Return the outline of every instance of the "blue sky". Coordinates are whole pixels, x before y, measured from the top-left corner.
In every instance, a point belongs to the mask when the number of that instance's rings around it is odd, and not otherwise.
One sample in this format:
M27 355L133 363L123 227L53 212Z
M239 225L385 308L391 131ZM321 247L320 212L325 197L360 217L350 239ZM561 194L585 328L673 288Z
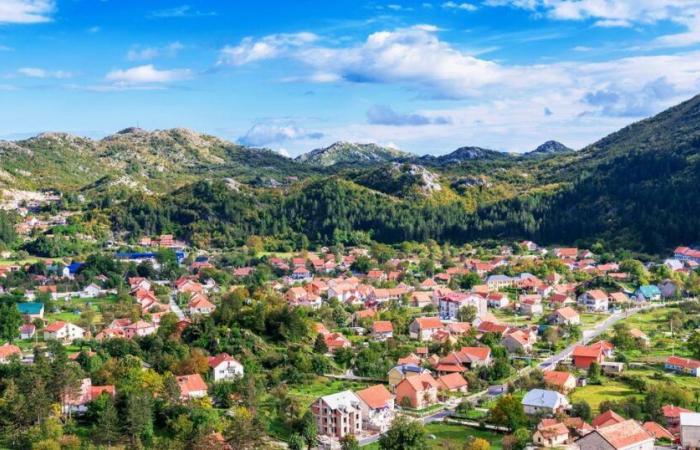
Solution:
M249 145L267 147L291 156L341 140L379 143L418 153L443 154L465 144L523 152L553 138L577 149L627 124L695 95L700 89L700 0L605 0L337 1L268 1L0 0L0 125L0 138L18 139L44 131L63 131L98 138L132 125L150 129L186 127Z

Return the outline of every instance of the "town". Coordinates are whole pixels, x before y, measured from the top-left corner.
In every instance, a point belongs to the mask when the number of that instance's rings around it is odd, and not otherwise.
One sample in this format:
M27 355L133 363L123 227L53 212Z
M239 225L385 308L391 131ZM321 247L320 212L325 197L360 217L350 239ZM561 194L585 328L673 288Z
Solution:
M416 434L436 448L517 449L528 447L613 448L700 447L700 321L700 274L700 251L682 245L664 260L646 263L599 249L543 248L532 242L454 247L437 243L318 248L288 253L265 251L261 238L252 236L245 247L225 254L192 249L171 235L145 236L79 260L10 255L0 268L2 292L0 371L5 387L0 407L4 423L22 423L24 411L14 406L31 400L16 388L35 370L53 370L42 393L56 402L56 409L46 417L62 427L62 439L78 440L87 433L105 445L129 442L149 446L158 441L152 430L167 429L188 445L240 448L285 445L291 448L376 448L383 442ZM246 431L231 437L221 418ZM156 418L137 418L139 407L156 413ZM19 426L13 439L28 439ZM127 415L124 433L117 413Z

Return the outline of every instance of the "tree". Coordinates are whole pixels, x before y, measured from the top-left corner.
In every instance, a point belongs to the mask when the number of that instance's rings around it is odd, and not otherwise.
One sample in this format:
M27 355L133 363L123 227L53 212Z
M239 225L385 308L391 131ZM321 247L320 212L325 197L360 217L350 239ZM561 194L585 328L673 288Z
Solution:
M341 450L359 450L360 448L359 443L356 437L352 434L347 434L340 440Z
M0 306L0 338L7 341L12 342L18 337L18 331L23 322L22 317L14 303L8 303Z
M325 354L328 352L328 348L323 334L319 333L316 337L314 344L314 352L321 354Z
M486 439L480 438L470 437L470 438L463 448L463 450L490 450L490 444Z
M304 450L305 444L304 438L299 434L295 433L290 436L290 438L288 442L288 449L291 450Z
M318 441L318 432L315 418L311 411L307 411L304 415L302 419L302 435L307 446L309 450L316 446Z
M120 436L119 420L118 413L111 395L104 394L101 396L106 397L102 408L98 415L93 434L95 440L100 443L110 446L119 440Z
M688 339L686 344L688 348L693 354L696 358L700 358L700 332L694 331Z
M590 365L588 369L588 374L589 382L596 384L596 383L600 383L600 379L601 375L602 374L600 365L596 362L595 361L590 364Z
M458 319L463 322L471 322L475 319L477 315L477 311L476 307L472 305L463 306L463 307L459 309L458 314Z
M405 417L402 416L395 419L391 427L379 440L379 448L382 450L428 450L428 445L424 427L418 422L411 421Z
M590 405L584 400L583 400L572 403L571 415L575 417L579 417L586 422L590 421L592 417L592 411Z
M507 427L514 430L527 423L527 418L522 403L512 395L508 394L500 397L495 406L491 409L490 414L491 420L494 424Z
M138 391L128 394L121 415L124 419L125 430L130 439L132 447L140 447L144 441L149 441L153 433L153 422L152 399L151 394L146 391Z
M476 285L481 283L481 279L476 272L469 272L469 273L456 277L455 281L458 287L464 290L468 290Z
M244 407L239 407L234 410L225 434L228 436L227 442L235 449L252 449L259 448L264 440L265 430L258 416L254 414L248 409Z
M515 438L515 449L523 449L529 444L531 439L531 435L528 429L522 427L517 429L513 435Z

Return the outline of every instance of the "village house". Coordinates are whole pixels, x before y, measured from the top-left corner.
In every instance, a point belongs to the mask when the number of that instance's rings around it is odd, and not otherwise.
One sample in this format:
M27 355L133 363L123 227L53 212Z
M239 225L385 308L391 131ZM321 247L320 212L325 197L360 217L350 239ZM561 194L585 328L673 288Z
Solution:
M533 435L532 439L534 443L541 447L549 448L554 447L564 447L569 439L569 430L564 423L557 422L553 424L548 424L544 426L538 425L537 429Z
M471 307L475 308L477 317L483 316L487 310L487 300L478 295L454 292L450 292L439 298L438 305L440 318L444 320L459 320L459 314L461 309L467 307Z
M600 428L624 422L625 420L624 418L612 410L609 410L604 412L593 418L591 425L595 428Z
M388 321L375 321L372 325L372 335L375 340L380 341L384 341L388 339L393 337L393 326L392 322Z
M578 303L582 306L587 310L591 312L608 312L608 295L601 290L596 289L594 290L590 290L585 292L578 297Z
M591 363L595 362L601 364L605 361L606 353L606 348L601 343L587 346L579 345L575 347L572 353L572 359L575 367L581 369L588 369Z
M28 323L24 323L20 328L20 339L21 339L25 340L34 338L36 331L36 327L34 324Z
M553 323L560 325L580 325L580 316L577 311L570 307L564 307L556 310L552 315L550 321Z
M27 323L36 319L42 319L44 316L44 304L37 302L20 302L16 304L19 312Z
M597 428L576 441L580 450L654 450L654 437L650 434L636 421L631 419L623 422L603 427Z
M686 449L693 449L700 448L700 413L690 412L685 412L680 414L680 436L681 446Z
M359 397L351 391L347 390L342 392L325 396L318 399L311 405L311 410L316 420L317 428L319 435L340 439L347 435L355 435L361 432L363 423L361 401Z
M571 392L576 386L576 377L569 372L557 371L546 371L544 374L544 382L547 387L558 391L564 394Z
M215 311L216 307L213 303L210 302L206 295L200 292L196 292L192 294L188 303L188 311L191 316L202 315L210 315Z
M510 353L529 353L532 351L533 345L536 340L536 336L528 330L517 329L507 334L502 338L501 343L508 351Z
M366 429L383 433L389 429L395 417L395 396L389 392L384 385L379 384L356 392L356 396L360 399L360 406L362 417L362 423Z
M396 394L396 399L399 405L404 407L409 406L415 409L422 409L436 403L437 399L439 384L429 373L422 373L418 375L406 378L397 384L395 388Z
M208 359L209 366L212 371L212 378L214 382L225 381L234 381L244 376L244 371L243 365L227 353L222 353L215 356L210 356Z
M680 417L681 413L686 413L691 411L687 409L673 405L667 405L662 406L661 410L664 417L664 421L666 428L672 432L672 433L677 434L680 432Z
M486 283L490 291L496 291L514 286L517 280L514 278L504 275L492 275L487 278Z
M538 294L525 294L519 296L519 312L524 315L534 316L535 315L539 315L543 313L542 297Z
M578 253L579 253L577 248L555 248L553 252L554 256L560 259L569 260L574 260L578 257Z
M416 364L399 364L388 371L387 376L387 381L393 391L395 391L395 387L403 380L407 378L420 375L425 373L430 374L429 370L423 368Z
M331 333L327 333L324 335L324 339L326 346L331 354L341 348L350 348L352 345L350 341L342 334L338 332L333 332Z
M437 380L439 387L438 386L439 391L453 393L466 393L468 389L468 383L460 373L451 373L449 374L440 376Z
M563 412L569 408L569 402L565 395L555 391L540 389L532 389L522 398L522 404L526 414L530 415L547 414L552 415Z
M670 442L674 442L676 439L674 435L668 430L659 424L655 422L651 421L646 421L641 427L654 437L655 441L664 440Z
M436 332L444 329L444 326L439 317L420 317L413 320L409 326L409 336L413 339L417 339L421 341L427 341L432 339Z
M692 359L675 356L669 356L666 361L664 366L666 370L678 373L690 375L696 377L700 377L700 361Z
M116 393L114 385L97 386L93 385L90 378L83 378L81 382L80 386L77 392L67 394L62 397L62 412L66 414L71 413L75 414L76 413L81 414L87 412L89 403L97 399L103 393L114 397Z
M57 340L69 342L79 339L83 339L85 335L85 330L71 323L61 321L57 321L46 326L43 330L43 334L44 340Z
M674 258L675 258L681 261L693 261L700 264L700 251L692 248L686 247L677 247L674 252Z
M646 302L659 301L662 295L660 289L655 285L643 285L638 287L634 294L634 296L638 302Z
M17 346L13 345L9 343L4 343L6 344L0 345L0 364L5 364L9 362L13 356L21 356L21 349Z
M430 292L417 291L410 293L410 301L411 305L417 307L422 308L432 304L432 296Z
M189 375L185 375L177 376L176 379L177 384L180 390L180 400L185 401L205 397L207 394L207 386L200 374L191 374Z

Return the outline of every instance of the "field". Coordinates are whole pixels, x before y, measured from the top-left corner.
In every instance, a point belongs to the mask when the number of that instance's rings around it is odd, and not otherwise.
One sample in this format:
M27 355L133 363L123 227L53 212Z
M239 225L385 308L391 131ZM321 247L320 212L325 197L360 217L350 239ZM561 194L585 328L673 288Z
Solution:
M668 318L668 314L677 309L664 307L635 314L624 320L632 328L636 328L642 331L650 338L651 342L650 346L646 349L629 350L624 352L629 361L639 362L658 363L663 361L668 356L672 354L684 357L692 357L692 354L686 346L684 340L684 334L677 332L671 335L671 330Z
M290 387L289 392L290 396L298 398L304 406L308 406L319 397L340 392L349 389L354 391L361 390L372 384L360 382L355 382L340 380L334 380L323 377L318 377L313 382L305 383L302 385L295 385Z
M599 404L606 400L616 401L626 397L637 395L635 391L623 383L615 380L604 378L603 385L589 385L582 387L576 388L573 393L569 396L571 402L582 401L586 401L594 411L598 411Z

